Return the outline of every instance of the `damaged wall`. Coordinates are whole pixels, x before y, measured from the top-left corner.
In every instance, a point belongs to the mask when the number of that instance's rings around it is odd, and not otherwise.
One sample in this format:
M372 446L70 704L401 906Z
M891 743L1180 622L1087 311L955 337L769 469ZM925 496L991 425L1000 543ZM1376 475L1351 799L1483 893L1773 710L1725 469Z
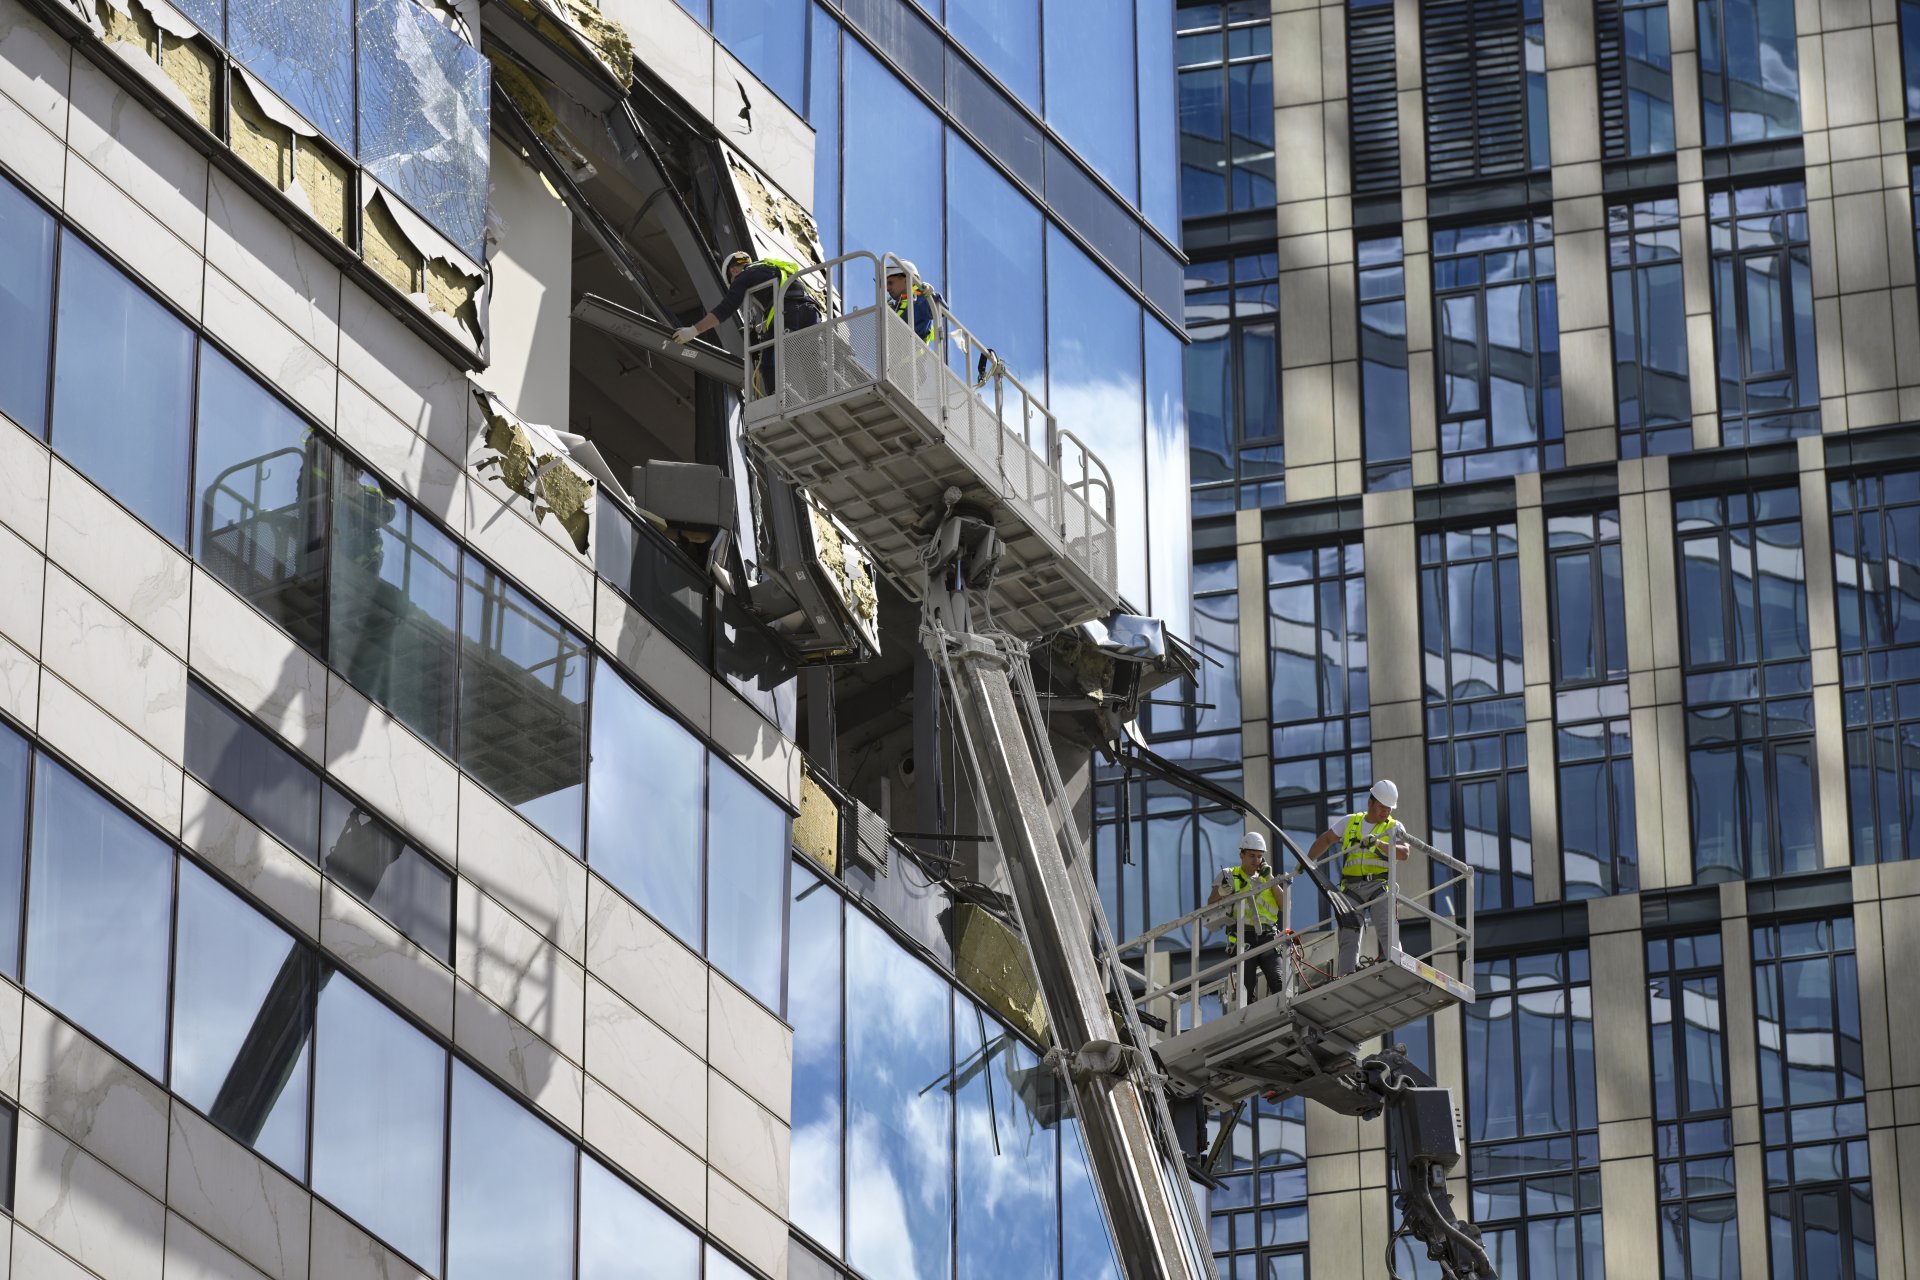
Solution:
M572 264L572 215L538 173L496 135L492 143L493 216L500 238L491 262L493 272L491 365L479 379L523 419L567 430L569 413Z

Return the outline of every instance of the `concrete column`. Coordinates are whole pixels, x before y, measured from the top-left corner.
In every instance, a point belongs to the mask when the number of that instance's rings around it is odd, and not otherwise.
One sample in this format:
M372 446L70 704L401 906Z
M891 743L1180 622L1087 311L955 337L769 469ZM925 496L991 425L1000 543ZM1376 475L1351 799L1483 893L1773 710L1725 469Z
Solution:
M1624 594L1627 611L1630 718L1633 726L1636 811L1642 888L1652 889L1691 884L1690 801L1687 780L1677 581L1671 495L1667 487L1668 466L1665 457L1623 461L1619 469Z
M1290 3L1273 14L1278 252L1280 271L1280 350L1288 499L1294 502L1361 493L1363 486L1358 380L1358 329L1353 245L1345 4Z
M1896 6L1860 0L1804 0L1796 9L1823 431L1830 432L1891 424L1920 413L1920 311L1916 305L1914 239L1907 158L1905 97Z
M1425 127L1420 7L1419 0L1395 0L1395 21L1405 294L1406 298L1412 476L1415 485L1431 485L1439 479L1431 261L1431 246L1427 220Z
M1370 584L1383 584L1367 592L1367 615L1372 753L1375 776L1395 779L1400 793L1398 816L1416 835L1429 835L1425 762L1417 543L1411 491L1368 494L1364 500L1364 549Z
M1647 983L1639 894L1594 899L1589 905L1590 954L1595 1045L1602 1188L1602 1219L1608 1275L1650 1276L1659 1274L1659 1238L1648 1226L1656 1220L1656 1205Z
M1272 816L1272 803L1269 709L1271 705L1264 552L1260 514L1256 509L1236 512L1236 562L1238 593L1238 631L1244 795L1258 812ZM1276 865L1284 865L1287 859L1276 851Z
M1544 17L1554 192L1553 211L1563 378L1563 412L1568 465L1610 461L1618 456L1616 402L1612 376L1610 296L1602 177L1595 37L1592 0L1545 0Z
M1817 780L1822 864L1829 867L1845 867L1852 862L1845 752L1845 727L1837 645L1831 527L1823 443L1817 436L1798 440L1799 482L1802 519L1802 538L1814 699Z
M1546 607L1526 609L1522 614L1523 672L1528 750L1528 776L1533 884L1536 902L1555 901L1563 896L1563 884L1558 823L1554 707L1551 679L1551 620ZM1518 559L1522 600L1544 602L1549 599L1545 520L1541 505L1541 476L1530 473L1515 477Z

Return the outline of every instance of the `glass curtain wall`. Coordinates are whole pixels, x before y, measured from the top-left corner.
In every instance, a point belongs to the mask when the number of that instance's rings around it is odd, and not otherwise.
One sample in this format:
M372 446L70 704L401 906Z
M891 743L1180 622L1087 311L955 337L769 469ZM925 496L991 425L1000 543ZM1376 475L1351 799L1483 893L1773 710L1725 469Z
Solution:
M1658 199L1609 207L1608 214L1616 403L1621 458L1633 458L1682 452L1693 447L1678 199Z
M1818 870L1820 859L1810 653L1798 487L1789 487L1675 499L1676 536L1680 563L1687 733L1695 876L1701 882Z
M1829 482L1836 600L1844 710L1853 861L1863 863L1920 857L1920 469L1834 479Z
M1273 65L1270 10L1252 0L1231 0L1227 3L1182 4L1177 13L1180 112L1180 187L1182 215L1190 219L1245 210L1270 210L1275 202Z
M1279 295L1277 254L1262 253L1194 263L1186 269L1186 319L1190 340L1185 359L1193 516L1279 505L1284 501L1284 438L1280 398L1278 327Z
M1798 51L1793 0L1696 0L1702 120L1705 146L1718 147L1797 136L1800 132Z
M1814 332L1811 254L1804 182L1788 181L1709 193L1709 222L1722 441L1727 446L1761 444L1818 432L1820 391Z
M1397 234L1356 241L1360 333L1359 340L1361 413L1367 489L1372 492L1412 487L1411 409L1407 344L1407 300L1402 237Z
M1740 1280L1739 1250L1720 935L1708 932L1650 939L1646 943L1662 1267L1662 1280Z
M1305 1101L1296 1097L1278 1103L1255 1097L1234 1117L1225 1157L1216 1168L1222 1185L1210 1195L1212 1249L1222 1278L1249 1276L1264 1280L1305 1280L1309 1273ZM1214 1123L1224 1123L1229 1117L1216 1115Z

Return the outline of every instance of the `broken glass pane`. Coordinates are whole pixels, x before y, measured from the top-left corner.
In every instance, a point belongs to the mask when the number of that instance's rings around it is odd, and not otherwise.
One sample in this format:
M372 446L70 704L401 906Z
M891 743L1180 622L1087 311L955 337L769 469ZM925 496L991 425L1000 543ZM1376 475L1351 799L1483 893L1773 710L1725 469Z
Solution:
M224 39L224 18L225 0L172 0L174 6L203 30L217 40Z
M230 0L228 46L235 59L351 155L354 149L353 86L353 0Z
M481 257L488 186L488 133L489 65L481 53L445 27L412 0L360 0L360 156L367 169L477 261Z

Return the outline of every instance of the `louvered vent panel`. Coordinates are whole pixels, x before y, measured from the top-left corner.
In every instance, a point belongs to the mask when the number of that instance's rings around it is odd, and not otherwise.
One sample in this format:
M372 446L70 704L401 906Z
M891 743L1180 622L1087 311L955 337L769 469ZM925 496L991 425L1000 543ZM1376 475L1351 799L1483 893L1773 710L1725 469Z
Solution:
M1348 8L1349 89L1351 120L1352 180L1356 193L1397 192L1400 186L1397 86L1394 40L1394 7L1390 4Z
M1603 154L1609 160L1628 156L1623 16L1620 0L1595 0L1595 27Z
M1438 184L1526 173L1527 161L1522 23L1518 0L1428 0L1422 7L1429 183Z

